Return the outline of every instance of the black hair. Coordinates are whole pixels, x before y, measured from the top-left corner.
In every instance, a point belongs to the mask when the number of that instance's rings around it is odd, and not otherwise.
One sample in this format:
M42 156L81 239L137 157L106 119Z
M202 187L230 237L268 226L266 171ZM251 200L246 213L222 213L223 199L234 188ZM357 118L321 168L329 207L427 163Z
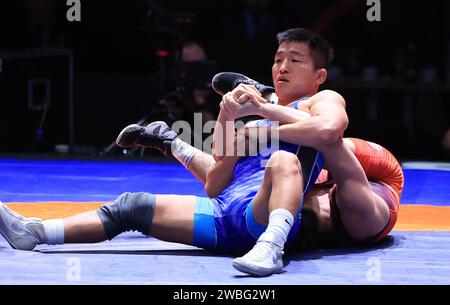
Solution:
M315 68L318 69L323 68L327 68L330 63L334 57L334 50L330 43L326 39L320 35L314 32L304 28L293 28L282 32L278 33L276 37L279 45L280 45L284 42L303 42L307 43L311 51L311 55L313 59Z

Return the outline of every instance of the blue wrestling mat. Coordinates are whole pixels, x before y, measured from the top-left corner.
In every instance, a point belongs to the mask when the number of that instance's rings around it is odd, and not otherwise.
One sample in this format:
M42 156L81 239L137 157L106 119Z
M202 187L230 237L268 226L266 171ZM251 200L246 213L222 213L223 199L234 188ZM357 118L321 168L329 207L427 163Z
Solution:
M194 247L164 242L135 233L124 233L111 241L95 244L71 244L55 246L40 245L32 252L12 250L4 239L0 236L0 284L201 284L283 284L287 285L310 284L450 284L450 230L432 230L404 231L394 230L382 244L369 248L344 248L292 254L285 257L285 272L265 278L257 278L241 274L231 266L233 257L215 255ZM68 205L83 201L109 201L126 191L143 191L159 194L166 193L204 195L203 186L180 165L173 163L131 162L113 162L0 159L0 200L5 203L22 202L26 206L45 201L71 201ZM402 200L402 205L417 205L438 206L446 209L450 204L449 186L450 182L450 170L405 168L405 187Z

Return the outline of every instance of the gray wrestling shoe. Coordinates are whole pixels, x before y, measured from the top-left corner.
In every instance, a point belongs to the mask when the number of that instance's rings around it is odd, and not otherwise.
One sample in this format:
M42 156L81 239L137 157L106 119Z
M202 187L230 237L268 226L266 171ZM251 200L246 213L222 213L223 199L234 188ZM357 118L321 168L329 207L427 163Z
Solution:
M14 212L1 202L0 203L0 233L6 240L10 244L12 248L22 250L31 250L35 248L35 246L41 243L40 241L44 239L44 229L41 218L26 218Z
M119 146L124 148L137 147L155 148L161 151L165 155L168 157L172 142L178 135L176 132L172 131L166 123L162 121L156 121L146 126L146 127L135 124L129 125L122 130L117 138L116 143Z
M268 276L275 273L281 273L283 268L283 263L282 256L284 253L281 247L274 243L260 238L252 249L246 254L233 260L233 267L239 271L256 276Z

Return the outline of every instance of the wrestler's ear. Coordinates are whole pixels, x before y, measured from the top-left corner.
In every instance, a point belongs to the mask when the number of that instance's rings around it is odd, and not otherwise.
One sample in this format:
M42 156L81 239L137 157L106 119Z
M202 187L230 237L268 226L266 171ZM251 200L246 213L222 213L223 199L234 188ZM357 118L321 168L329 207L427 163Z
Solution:
M326 80L327 76L327 70L324 68L322 68L317 70L318 74L317 72L317 79L319 86L323 84Z

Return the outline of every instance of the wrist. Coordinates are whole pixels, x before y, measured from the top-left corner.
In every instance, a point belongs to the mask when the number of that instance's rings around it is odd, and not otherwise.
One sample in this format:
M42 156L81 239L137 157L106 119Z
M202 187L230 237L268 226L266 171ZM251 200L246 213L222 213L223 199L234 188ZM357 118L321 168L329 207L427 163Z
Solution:
M257 115L261 116L265 118L266 118L268 112L272 104L268 103L262 103L259 107L257 107L258 110L256 111L258 112Z
M221 109L220 114L225 121L234 121L235 119L234 115L233 114L229 112L224 109Z

